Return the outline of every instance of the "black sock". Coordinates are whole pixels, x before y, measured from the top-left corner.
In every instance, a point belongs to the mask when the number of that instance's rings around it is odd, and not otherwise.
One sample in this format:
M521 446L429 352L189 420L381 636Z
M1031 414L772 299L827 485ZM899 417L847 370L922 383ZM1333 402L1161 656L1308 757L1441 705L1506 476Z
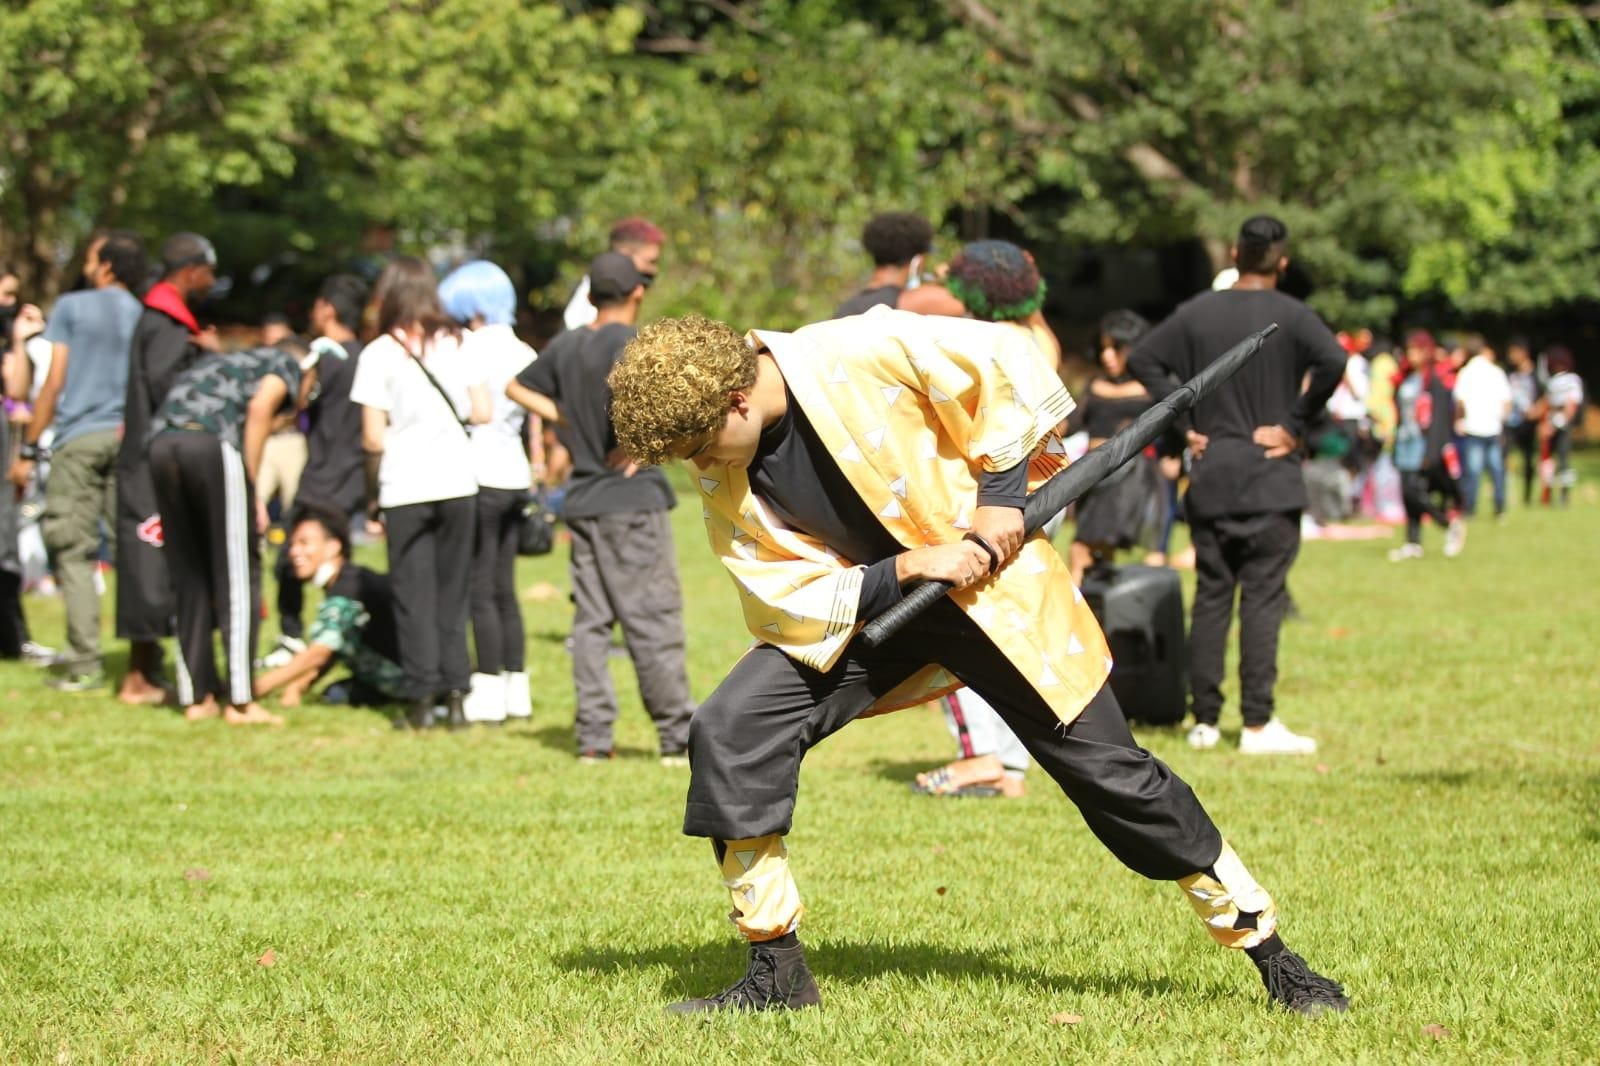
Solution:
M791 948L799 945L797 932L791 931L780 936L764 942L766 945L777 948Z
M1259 964L1280 953L1287 950L1286 946L1279 936L1275 933L1264 941L1256 946L1245 949L1246 953L1255 962Z

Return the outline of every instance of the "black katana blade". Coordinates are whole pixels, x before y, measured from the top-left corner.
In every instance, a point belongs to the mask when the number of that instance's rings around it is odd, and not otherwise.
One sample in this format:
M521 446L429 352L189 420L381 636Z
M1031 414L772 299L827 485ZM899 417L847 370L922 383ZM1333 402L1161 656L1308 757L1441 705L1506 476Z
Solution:
M1243 340L1094 450L1045 483L1030 496L1024 510L1025 535L1033 534L1053 517L1155 441L1188 410L1213 391L1260 351L1266 339L1279 328L1275 323ZM867 648L876 648L924 610L952 591L953 585L928 580L911 587L901 600L865 625L858 637Z

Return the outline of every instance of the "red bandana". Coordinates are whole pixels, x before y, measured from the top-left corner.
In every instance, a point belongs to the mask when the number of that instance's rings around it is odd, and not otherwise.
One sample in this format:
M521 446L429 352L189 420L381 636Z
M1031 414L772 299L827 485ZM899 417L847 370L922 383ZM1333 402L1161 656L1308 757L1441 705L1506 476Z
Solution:
M156 284L147 293L144 301L147 306L168 315L186 327L191 334L198 334L200 330L197 320L177 289L168 282L163 281Z

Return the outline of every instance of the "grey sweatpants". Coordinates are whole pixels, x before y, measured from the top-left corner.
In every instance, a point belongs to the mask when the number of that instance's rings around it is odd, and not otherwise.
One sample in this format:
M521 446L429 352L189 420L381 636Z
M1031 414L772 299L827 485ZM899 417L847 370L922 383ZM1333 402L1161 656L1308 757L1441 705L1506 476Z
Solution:
M576 693L576 730L578 751L611 752L618 705L608 666L612 628L619 623L636 672L642 700L657 729L662 753L682 754L687 744L691 705L686 673L682 599L667 511L622 513L567 520L572 536L571 578L575 612L572 637L573 674Z

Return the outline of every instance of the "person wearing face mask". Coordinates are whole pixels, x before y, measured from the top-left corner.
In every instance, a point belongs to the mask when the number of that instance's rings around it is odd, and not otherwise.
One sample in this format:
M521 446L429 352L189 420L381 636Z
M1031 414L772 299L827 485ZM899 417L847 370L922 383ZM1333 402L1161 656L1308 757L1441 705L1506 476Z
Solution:
M709 837L737 930L750 942L747 973L721 993L672 1004L673 1013L799 1009L822 1002L797 933L804 912L784 841L795 815L801 763L808 750L864 714L920 705L965 683L988 699L1109 850L1135 873L1174 883L1216 941L1253 959L1274 1004L1309 1015L1349 1009L1341 986L1311 970L1278 935L1275 905L1222 836L1188 785L1133 739L1109 681L1113 661L1100 625L1046 536L1026 536L1022 508L984 502L984 482L1021 480L1024 496L1066 467L1058 426L1074 403L1027 333L1010 325L883 310L785 333L758 329L745 334L698 316L652 322L629 345L609 380L618 441L636 463L690 462L711 549L733 579L748 633L756 640L691 720L685 835ZM900 601L904 585L927 579L950 583L952 592L874 648L857 639L860 624ZM854 866L871 883L897 874L858 840ZM1027 921L1013 906L1002 920Z
M162 244L162 278L144 297L145 308L134 328L128 356L127 387L123 406L121 439L115 467L117 506L116 541L117 596L116 623L118 635L130 642L129 666L117 698L128 704L160 704L168 698L162 677L161 638L171 635L175 604L163 549L165 538L147 451L154 418L177 377L219 346L215 329L201 327L191 307L202 301L215 283L216 253L210 241L196 233L177 233Z
M388 577L350 562L350 528L341 508L302 499L292 520L288 552L295 577L322 590L323 599L306 634L306 644L284 664L258 675L253 687L258 699L279 692L282 706L297 706L310 686L337 664L351 671L347 702L355 706L382 706L400 703L406 698L406 680L400 665L393 592Z

